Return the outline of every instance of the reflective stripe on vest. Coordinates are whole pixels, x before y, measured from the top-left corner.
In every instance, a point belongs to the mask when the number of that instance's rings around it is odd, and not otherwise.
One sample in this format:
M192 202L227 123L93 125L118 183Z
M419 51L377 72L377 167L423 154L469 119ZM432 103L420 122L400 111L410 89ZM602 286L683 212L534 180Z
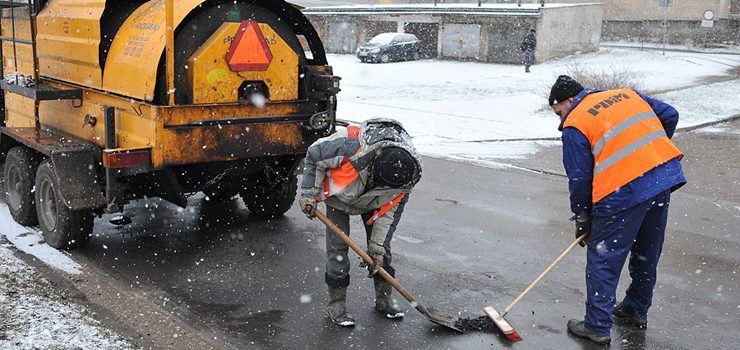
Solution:
M377 210L376 210L372 216L366 223L368 225L372 225L375 220L386 213L397 204L398 204L401 199L406 195L406 193L402 193L404 194L399 195L389 202L383 205Z
M564 127L575 127L587 137L591 145L594 163L592 202L597 202L653 168L675 157L680 157L681 153L668 138L661 123L648 103L641 98L632 90L623 89L599 92L587 95L567 117Z

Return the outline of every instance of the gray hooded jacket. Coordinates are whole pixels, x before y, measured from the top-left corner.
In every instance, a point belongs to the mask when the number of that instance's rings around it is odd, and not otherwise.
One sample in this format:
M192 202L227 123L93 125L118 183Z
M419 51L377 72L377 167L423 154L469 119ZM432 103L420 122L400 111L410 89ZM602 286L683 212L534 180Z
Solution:
M341 166L348 161L358 173L358 177L347 187L325 199L326 204L350 215L354 215L374 211L403 193L409 193L421 177L422 161L412 143L411 138L400 123L394 120L385 118L377 118L364 121L360 128L359 139L351 138L346 127L338 127L336 133L318 140L308 148L305 163L302 184L302 193L318 197L323 189L327 171ZM392 147L402 148L412 155L416 163L417 170L409 183L398 188L393 188L377 184L372 177L375 157L383 150ZM371 246L368 250L380 253L378 246L382 249L382 244L391 227L398 204L374 221L371 237Z

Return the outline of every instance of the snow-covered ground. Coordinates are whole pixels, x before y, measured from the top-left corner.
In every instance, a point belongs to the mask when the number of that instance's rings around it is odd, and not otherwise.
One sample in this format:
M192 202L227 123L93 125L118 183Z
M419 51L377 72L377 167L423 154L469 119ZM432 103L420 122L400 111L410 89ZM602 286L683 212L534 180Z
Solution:
M707 77L726 76L729 69L740 66L740 51L728 54L705 54L651 50L603 47L599 52L573 56L536 65L531 68L532 73L524 73L524 66L428 60L387 64L361 64L351 55L329 55L335 74L341 76L338 118L357 122L377 116L394 118L402 122L414 138L415 145L425 155L468 161L488 166L498 166L494 159L523 157L536 151L538 142L518 142L522 139L544 139L559 140L559 119L547 105L548 91L558 75L567 73L575 65L590 71L629 71L642 80L646 91L670 91L652 96L668 102L680 111L679 127L686 128L740 114L740 105L737 101L737 93L740 89L740 79L708 85L703 82Z
M101 325L85 307L71 299L52 285L37 269L27 264L15 256L10 248L10 243L0 238L0 349L46 350L81 349L132 349L131 344L114 332ZM11 231L20 228L8 215L2 215L4 230L12 226ZM51 248L36 241L36 245L45 246L39 252ZM39 236L31 230L24 228L24 231L32 231L31 237ZM3 204L1 210L7 213L7 207Z
M387 64L363 64L351 55L329 55L329 62L334 68L334 73L342 77L338 113L340 119L356 122L379 116L397 119L408 129L420 151L426 155L476 163L483 166L498 167L501 159L526 157L536 152L539 145L557 143L559 120L546 105L547 94L556 77L575 65L592 70L629 70L642 78L646 91L667 91L653 96L674 105L681 114L680 128L702 125L740 115L740 105L737 101L740 79L708 84L707 77L727 77L729 70L740 66L740 50L700 53L629 49L604 46L599 52L573 56L536 65L525 75L523 66L428 60ZM95 320L91 312L57 291L34 267L24 263L13 254L11 244L63 273L84 274L85 270L66 255L45 245L38 229L19 226L12 220L4 203L0 203L0 230L7 240L0 237L0 349L129 349L134 347Z

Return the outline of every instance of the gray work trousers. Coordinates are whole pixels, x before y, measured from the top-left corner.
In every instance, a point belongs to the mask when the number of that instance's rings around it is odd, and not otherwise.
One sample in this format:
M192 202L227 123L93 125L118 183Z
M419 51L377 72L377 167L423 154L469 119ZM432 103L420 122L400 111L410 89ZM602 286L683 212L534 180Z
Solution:
M331 231L327 227L326 234L326 272L325 277L327 285L334 288L345 287L349 285L349 278L350 260L348 254L349 246ZM395 276L395 270L392 265L391 240L401 216L406 202L409 196L407 194L400 202L394 214L394 220L387 234L383 243L385 251L383 267L391 276ZM350 232L349 215L339 210L327 205L327 217L349 236ZM362 221L366 232L366 242L369 241L372 231L372 226L365 223L373 216L373 211L361 214Z

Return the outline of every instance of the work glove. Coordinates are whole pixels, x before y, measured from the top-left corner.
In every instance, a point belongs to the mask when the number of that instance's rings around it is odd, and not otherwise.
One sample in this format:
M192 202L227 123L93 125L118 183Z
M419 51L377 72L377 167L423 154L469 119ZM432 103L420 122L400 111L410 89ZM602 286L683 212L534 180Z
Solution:
M384 255L382 254L372 254L368 253L372 259L373 260L373 264L371 265L367 263L367 262L363 260L360 264L360 267L367 267L369 272L368 276L366 277L371 278L379 271L383 264L384 259Z
M585 238L579 242L580 247L584 247L588 244L591 231L592 222L589 214L584 211L575 219L575 237L578 238L585 235Z
M299 201L299 205L303 213L310 219L316 218L315 212L318 202L316 197L307 193L301 195Z

